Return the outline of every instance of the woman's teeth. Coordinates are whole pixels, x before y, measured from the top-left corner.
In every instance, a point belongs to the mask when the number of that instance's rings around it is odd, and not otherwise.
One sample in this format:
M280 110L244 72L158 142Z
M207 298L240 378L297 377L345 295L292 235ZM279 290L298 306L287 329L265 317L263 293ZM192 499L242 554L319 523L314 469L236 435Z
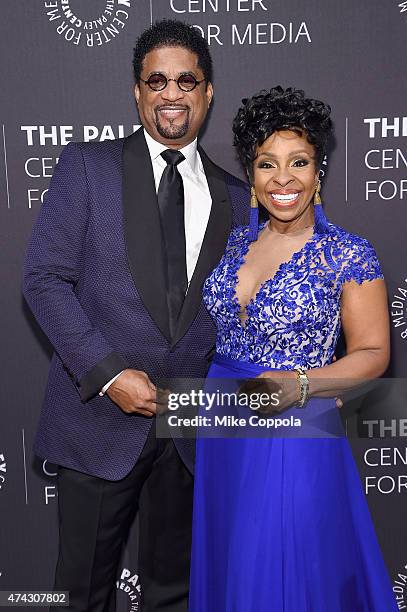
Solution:
M283 203L289 203L293 201L298 197L299 193L298 191L297 193L285 194L280 194L272 193L272 197L277 201Z

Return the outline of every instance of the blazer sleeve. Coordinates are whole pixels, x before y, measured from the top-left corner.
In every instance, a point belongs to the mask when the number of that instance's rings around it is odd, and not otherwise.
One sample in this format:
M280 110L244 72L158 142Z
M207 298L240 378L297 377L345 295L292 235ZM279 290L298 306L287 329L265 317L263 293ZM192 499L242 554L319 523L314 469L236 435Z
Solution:
M227 173L226 175L226 179L232 210L232 229L236 227L244 226L249 223L250 199L250 190L248 185L236 177Z
M23 273L23 294L38 322L50 341L77 389L82 401L86 401L98 393L105 383L128 366L127 361L111 347L102 334L92 323L81 306L75 291L79 278L85 245L89 211L87 180L83 157L79 143L70 143L64 148L54 172L47 195L34 226L25 261Z

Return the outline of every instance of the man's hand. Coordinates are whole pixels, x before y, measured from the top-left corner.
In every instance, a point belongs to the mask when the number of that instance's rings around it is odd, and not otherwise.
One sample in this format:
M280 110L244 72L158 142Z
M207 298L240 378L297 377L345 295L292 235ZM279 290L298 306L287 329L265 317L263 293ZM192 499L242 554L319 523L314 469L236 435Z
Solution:
M157 410L156 400L157 398L157 389L145 372L132 369L126 369L120 375L110 386L106 393L112 401L120 407L125 413L130 414L136 413L151 417L156 414Z

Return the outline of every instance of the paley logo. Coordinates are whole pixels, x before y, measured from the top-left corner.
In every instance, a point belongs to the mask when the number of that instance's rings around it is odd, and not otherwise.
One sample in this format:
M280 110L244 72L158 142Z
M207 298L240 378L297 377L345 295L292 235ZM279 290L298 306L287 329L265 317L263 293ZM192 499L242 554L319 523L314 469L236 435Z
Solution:
M392 297L391 306L391 317L394 328L399 332L400 336L403 340L407 339L407 277L395 291Z
M2 453L0 453L0 490L1 490L5 483L6 479L7 466L5 458L5 455Z
M129 19L129 12L132 0L99 0L99 6L97 11L91 19L83 17L83 8L78 0L44 0L44 10L49 21L55 25L56 32L66 41L76 46L97 47L110 42L120 34L126 26ZM76 5L80 6L81 14L76 12ZM88 6L86 12L90 12Z
M129 599L129 603L128 612L139 612L141 609L141 587L138 574L133 571L133 572L126 568L123 568L119 579L117 580L116 585L117 590L126 593Z

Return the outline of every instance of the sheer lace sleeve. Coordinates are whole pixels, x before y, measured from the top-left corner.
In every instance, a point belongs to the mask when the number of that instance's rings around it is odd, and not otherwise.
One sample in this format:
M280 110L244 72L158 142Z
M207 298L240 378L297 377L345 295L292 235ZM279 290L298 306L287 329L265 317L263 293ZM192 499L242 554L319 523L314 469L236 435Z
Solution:
M383 278L381 267L376 253L372 245L365 239L354 235L350 235L343 246L342 253L342 283L354 280L359 284L380 278Z

